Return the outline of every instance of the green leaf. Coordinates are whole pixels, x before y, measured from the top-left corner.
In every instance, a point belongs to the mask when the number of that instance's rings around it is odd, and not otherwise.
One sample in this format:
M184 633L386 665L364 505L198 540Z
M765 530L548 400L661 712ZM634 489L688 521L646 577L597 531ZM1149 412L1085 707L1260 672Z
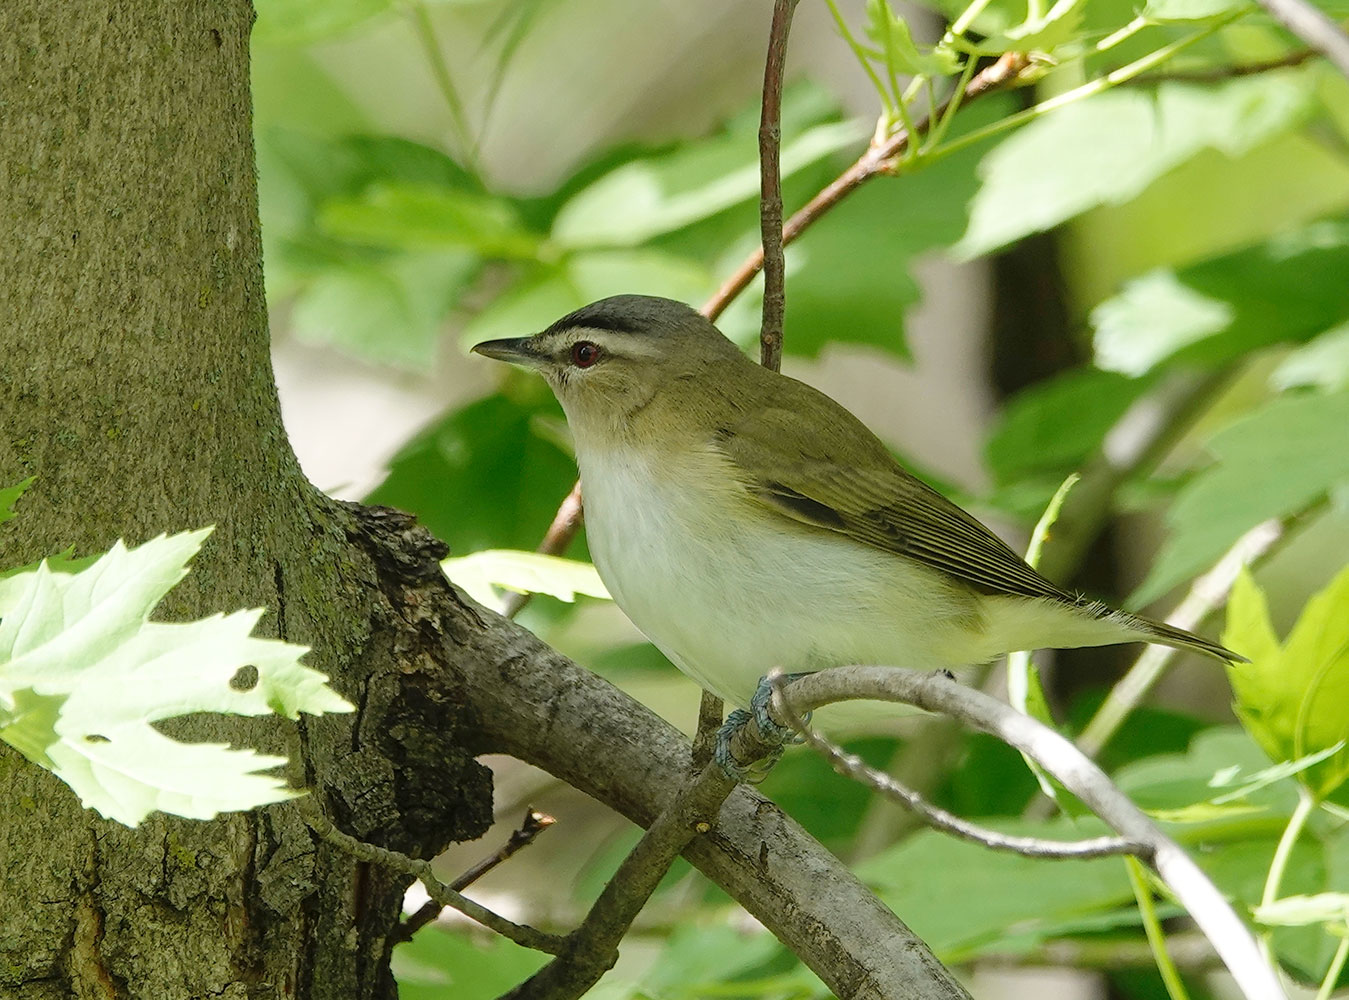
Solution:
M319 211L318 226L326 235L352 243L391 249L427 249L466 248L484 257L534 259L541 251L541 238L525 230L512 206L505 200L446 186L390 182L371 185L358 196L328 200Z
M35 481L36 477L30 477L14 485L0 489L0 525L14 517L14 505L26 490Z
M714 288L710 271L690 260L658 251L635 250L631 251L595 251L570 255L559 265L530 273L495 299L466 325L460 340L465 349L483 340L525 335L537 331L566 314L597 299L616 294L639 292L696 303Z
M1041 17L1031 17L1017 25L989 35L972 47L978 53L986 55L1000 55L1009 51L1051 53L1061 45L1078 39L1083 25L1086 5L1085 0L1059 0Z
M496 394L476 401L440 419L408 442L391 461L388 478L369 496L368 502L393 506L413 513L437 536L449 543L452 553L497 548L530 548L538 543L576 476L575 462L542 425L544 419L561 419L558 407L542 380L523 375L507 384L519 394L514 398Z
M741 115L729 123L724 133L698 142L682 145L669 152L626 163L600 178L567 201L556 218L552 236L561 245L574 248L634 246L758 197L757 107L752 115ZM784 178L833 153L864 141L867 131L857 122L827 121L815 124L832 113L830 102L821 92L797 85L784 94L782 129L781 171Z
M256 19L251 36L254 43L298 45L341 35L373 18L386 13L391 7L391 0L255 0Z
M549 956L527 949L504 938L482 938L460 931L443 931L437 927L429 927L394 949L391 964L397 982L399 1000L444 1000L451 996L456 1000L493 1000L527 978L549 961Z
M923 831L859 866L857 874L874 886L881 897L947 962L963 961L999 947L1010 926L1041 940L1067 920L1078 920L1110 911L1133 899L1124 867L1114 858L1070 862L1037 860L998 852L933 831ZM1105 826L1092 818L1076 823L1062 819L1044 823L1017 821L998 822L996 828L1005 832L1064 840L1104 834Z
M936 47L922 53L913 39L907 22L892 10L887 0L867 0L866 8L868 19L867 34L879 46L892 74L916 76L943 77L957 72L961 66L959 56L949 48Z
M1166 514L1167 538L1145 581L1129 599L1135 605L1147 604L1215 563L1243 533L1267 519L1290 516L1325 495L1331 488L1349 478L1349 450L1344 447L1344 430L1349 424L1349 393L1281 398L1241 418L1214 435L1206 447L1215 460L1184 487Z
M1115 425L1137 398L1150 388L1153 382L1080 367L1035 385L1017 394L1004 410L984 449L988 464L998 483L1004 485L1025 477L1052 473L1061 475L1076 468L1100 448L1107 432Z
M1324 220L1260 244L1176 271L1156 271L1128 283L1119 295L1099 305L1090 316L1095 329L1096 363L1102 368L1137 376L1173 359L1212 364L1232 359L1272 343L1304 341L1342 322L1349 309L1349 283L1342 279L1349 271L1349 219Z
M87 569L71 574L50 572L45 563L20 577L24 588L0 622L0 737L65 781L88 808L133 827L154 809L203 820L223 811L245 809L295 796L280 778L259 773L284 763L283 759L212 744L182 744L163 735L150 723L199 711L248 715L344 712L352 707L327 686L323 675L299 663L306 648L250 635L263 611L257 609L185 623L148 623L149 613L179 580L210 529L159 537L130 550L119 542ZM243 667L254 668L251 687L233 681Z
M1277 390L1305 387L1315 387L1329 392L1349 388L1349 321L1331 329L1291 352L1288 356L1270 376L1270 386Z
M1296 777L1318 800L1333 794L1349 777L1349 752L1344 749L1349 736L1349 566L1306 604L1285 645L1278 647L1261 594L1247 575L1240 582L1242 593L1229 612L1229 623L1223 642L1254 638L1250 663L1229 665L1228 672L1236 698L1235 710L1241 722L1276 764L1337 747L1337 752L1327 760L1299 771Z
M1093 96L1049 113L1019 129L985 155L978 171L983 185L971 203L969 225L955 252L966 259L980 256L1031 233L1051 228L1096 205L1124 203L1140 193L1155 179L1208 147L1235 157L1303 122L1313 107L1309 79L1303 73L1287 72L1237 79L1214 87L1165 82L1154 89L1121 88Z
M464 250L406 252L373 259L349 258L326 266L297 296L291 318L292 331L304 341L329 344L355 357L385 365L422 370L434 359L436 344L448 314L478 272L481 263L475 255Z
M442 567L447 577L480 603L498 609L501 603L494 588L499 587L519 593L540 593L568 602L574 602L578 594L604 599L612 599L592 564L524 550L497 549L476 552L466 556L448 558L442 561Z
M1148 0L1141 15L1153 22L1176 22L1209 20L1225 16L1236 11L1255 7L1249 0Z

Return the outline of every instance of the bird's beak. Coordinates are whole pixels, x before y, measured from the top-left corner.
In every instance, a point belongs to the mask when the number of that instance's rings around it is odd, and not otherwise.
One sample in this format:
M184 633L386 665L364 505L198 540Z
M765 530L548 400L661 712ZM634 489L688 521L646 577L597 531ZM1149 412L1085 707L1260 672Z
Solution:
M471 350L486 357L530 368L539 368L545 359L538 351L530 337L500 339L487 341L474 345Z

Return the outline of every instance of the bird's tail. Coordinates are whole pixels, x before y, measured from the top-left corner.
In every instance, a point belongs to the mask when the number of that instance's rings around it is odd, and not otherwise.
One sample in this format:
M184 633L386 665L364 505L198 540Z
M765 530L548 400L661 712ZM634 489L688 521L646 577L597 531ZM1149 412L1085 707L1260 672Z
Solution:
M1191 650L1230 663L1243 663L1250 662L1247 658L1228 649L1220 644L1188 631L1171 625L1128 613L1116 611L1120 622L1139 634L1143 640L1186 650Z

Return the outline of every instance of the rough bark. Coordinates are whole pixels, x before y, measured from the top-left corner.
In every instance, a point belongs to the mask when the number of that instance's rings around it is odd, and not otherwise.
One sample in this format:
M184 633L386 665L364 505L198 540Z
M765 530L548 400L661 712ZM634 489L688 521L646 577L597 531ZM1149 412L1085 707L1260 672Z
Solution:
M38 476L0 539L0 565L18 565L73 544L81 554L209 523L218 526L189 577L170 597L165 617L189 617L249 606L267 607L264 629L315 648L308 659L361 707L357 714L294 724L204 717L179 728L191 735L280 750L296 762L293 780L318 788L325 806L352 832L422 856L480 831L490 817L490 776L453 742L464 711L451 664L434 662L405 618L403 566L373 558L360 519L312 489L300 474L282 431L270 367L253 167L247 47L252 11L246 0L177 1L9 0L0 9L0 229L7 236L0 283L0 484ZM156 816L137 832L97 820L60 782L6 747L0 749L0 871L0 997L388 997L387 938L405 883L319 848L291 810L279 808L202 824Z

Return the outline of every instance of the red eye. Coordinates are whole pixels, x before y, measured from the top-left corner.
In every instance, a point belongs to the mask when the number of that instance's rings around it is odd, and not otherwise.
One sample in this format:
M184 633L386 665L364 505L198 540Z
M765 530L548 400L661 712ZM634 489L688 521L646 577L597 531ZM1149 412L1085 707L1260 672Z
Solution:
M587 368L593 365L600 359L600 348L594 343L587 341L579 341L572 346L570 353L571 362L578 368Z

